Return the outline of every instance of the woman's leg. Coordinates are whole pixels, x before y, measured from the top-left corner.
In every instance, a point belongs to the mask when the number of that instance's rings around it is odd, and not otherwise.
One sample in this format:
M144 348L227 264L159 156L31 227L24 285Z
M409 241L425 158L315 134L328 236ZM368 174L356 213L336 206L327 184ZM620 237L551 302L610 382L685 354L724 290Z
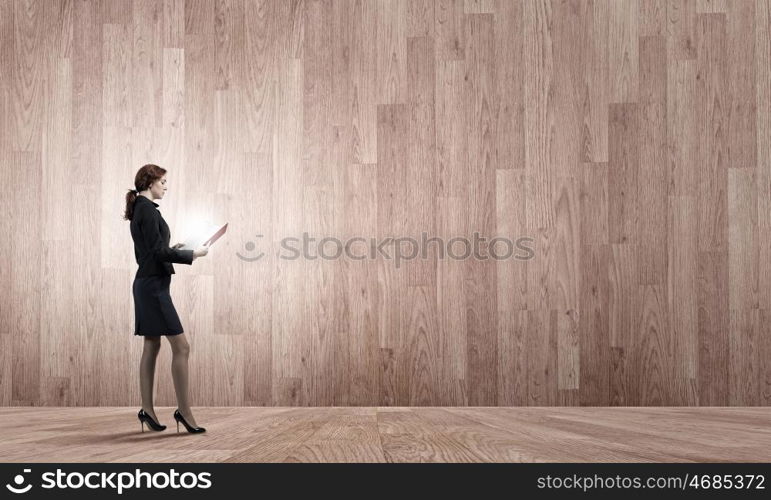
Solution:
M161 347L160 336L144 336L144 345L140 365L140 387L142 403L142 407L146 413L150 415L157 423L158 419L154 411L153 394L155 369L157 357Z
M172 375L177 398L179 411L188 423L194 426L197 426L190 407L188 397L188 383L189 377L188 362L190 346L184 333L176 335L171 335L167 336L172 349Z

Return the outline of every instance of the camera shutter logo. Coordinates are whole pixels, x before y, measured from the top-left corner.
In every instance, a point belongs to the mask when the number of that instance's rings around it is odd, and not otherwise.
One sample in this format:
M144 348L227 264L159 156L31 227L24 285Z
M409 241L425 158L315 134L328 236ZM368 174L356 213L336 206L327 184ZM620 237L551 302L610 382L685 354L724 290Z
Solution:
M6 484L6 487L12 492L17 494L26 493L32 488L32 484L28 484L26 487L21 487L25 480L25 477L21 474L17 474L14 478L13 482L14 482L16 486L14 486L11 484ZM31 469L23 469L23 473L27 473L31 472Z

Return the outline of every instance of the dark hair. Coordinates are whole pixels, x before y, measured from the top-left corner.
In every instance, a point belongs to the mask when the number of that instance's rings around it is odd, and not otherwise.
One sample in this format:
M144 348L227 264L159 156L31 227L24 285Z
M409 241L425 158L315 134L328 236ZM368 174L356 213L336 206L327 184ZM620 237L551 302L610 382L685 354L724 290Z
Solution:
M134 184L136 189L129 190L125 197L126 201L126 207L124 215L124 220L130 220L133 218L134 204L137 198L139 192L148 189L153 183L162 178L166 171L165 169L153 164L146 164L139 169L136 174Z

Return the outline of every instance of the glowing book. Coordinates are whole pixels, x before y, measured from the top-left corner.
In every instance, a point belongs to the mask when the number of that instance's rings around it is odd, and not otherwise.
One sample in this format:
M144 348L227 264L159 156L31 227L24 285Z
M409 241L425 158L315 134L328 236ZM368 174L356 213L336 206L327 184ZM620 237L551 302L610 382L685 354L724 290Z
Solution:
M208 227L187 239L180 249L185 250L194 250L200 246L208 243L210 247L215 242L227 231L228 223L223 224L225 225L219 226L216 225Z

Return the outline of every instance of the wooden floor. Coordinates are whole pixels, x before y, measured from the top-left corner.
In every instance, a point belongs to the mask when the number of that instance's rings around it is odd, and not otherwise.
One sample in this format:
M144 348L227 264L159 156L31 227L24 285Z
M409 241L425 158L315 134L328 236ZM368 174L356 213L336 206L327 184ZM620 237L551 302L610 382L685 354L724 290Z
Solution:
M447 407L221 408L196 408L197 422L208 430L202 435L177 434L170 407L156 409L160 421L169 427L163 432L141 432L135 408L17 408L0 408L0 428L4 429L0 447L0 462L766 462L771 460L771 408L706 407L702 408L533 408Z

